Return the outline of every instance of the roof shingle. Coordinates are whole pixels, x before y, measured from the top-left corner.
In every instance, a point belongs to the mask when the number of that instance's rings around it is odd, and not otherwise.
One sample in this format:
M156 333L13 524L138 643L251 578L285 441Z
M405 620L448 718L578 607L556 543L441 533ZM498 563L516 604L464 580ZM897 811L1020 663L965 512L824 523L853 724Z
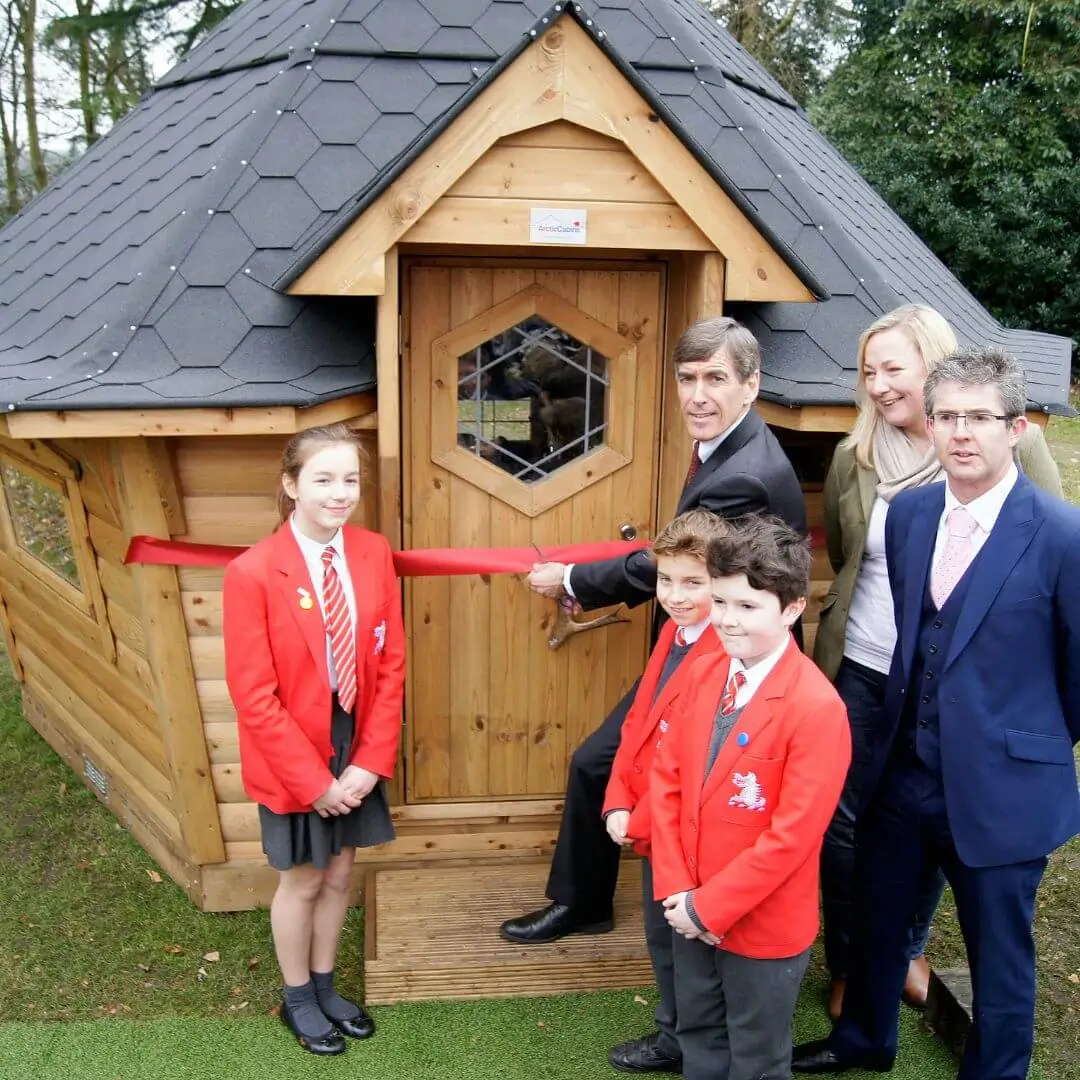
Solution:
M283 287L407 165L432 127L448 121L512 54L567 7L724 187L742 200L757 224L830 297L820 304L731 304L763 342L763 396L789 404L851 401L858 334L874 317L903 302L926 302L942 311L963 341L1001 343L1026 361L1033 403L1057 410L1067 406L1069 343L1058 337L1003 329L810 123L789 95L693 0L582 0L571 5L536 0L249 0L162 79L138 107L0 231L0 407L24 409L286 404L309 405L373 386L374 300L294 298Z

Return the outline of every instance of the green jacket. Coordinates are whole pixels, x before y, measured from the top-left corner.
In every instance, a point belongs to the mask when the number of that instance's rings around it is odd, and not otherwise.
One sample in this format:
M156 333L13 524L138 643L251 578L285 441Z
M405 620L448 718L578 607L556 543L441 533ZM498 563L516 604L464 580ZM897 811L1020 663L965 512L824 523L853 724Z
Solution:
M834 679L843 658L847 618L864 552L870 515L876 496L877 475L874 470L861 468L856 462L854 448L842 442L835 451L824 488L824 517L829 558L836 576L822 604L813 655L815 662L830 679ZM1048 493L1062 497L1060 477L1041 428L1030 423L1016 450L1017 464L1030 480Z

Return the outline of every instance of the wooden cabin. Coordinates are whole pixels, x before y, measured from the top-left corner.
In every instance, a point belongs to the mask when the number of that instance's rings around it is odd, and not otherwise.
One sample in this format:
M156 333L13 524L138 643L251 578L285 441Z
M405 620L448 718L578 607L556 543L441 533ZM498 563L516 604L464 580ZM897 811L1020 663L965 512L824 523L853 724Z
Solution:
M1002 343L1029 363L1033 413L1064 411L1067 401L1069 342L1001 328L811 126L794 101L692 0L559 3L419 0L249 0L0 234L0 625L29 719L200 908L222 912L267 903L275 880L261 853L257 815L241 784L235 718L224 679L220 568L125 564L133 535L245 546L274 529L278 460L287 436L309 425L345 419L362 431L372 457L360 520L399 547L526 546L650 536L672 515L689 455L667 359L678 334L697 317L726 311L747 322L764 344L761 412L780 436L804 482L813 525L830 451L851 423L857 336L879 314L909 300L938 306L965 341ZM410 663L401 763L391 793L400 838L360 854L356 882L366 901L368 1000L642 984L650 979L643 943L629 915L615 934L522 952L495 939L498 921L540 903L570 755L641 671L648 649L648 610L548 648L555 610L512 574L404 580ZM828 585L828 562L818 554L815 596ZM619 910L633 910L631 866Z

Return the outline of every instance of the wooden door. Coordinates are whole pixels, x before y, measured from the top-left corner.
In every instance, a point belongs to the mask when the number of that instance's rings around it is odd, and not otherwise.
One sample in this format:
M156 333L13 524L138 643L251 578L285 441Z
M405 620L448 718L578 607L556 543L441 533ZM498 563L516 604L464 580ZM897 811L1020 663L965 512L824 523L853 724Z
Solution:
M549 269L511 265L416 265L405 271L403 388L404 538L408 548L534 546L619 539L631 527L641 539L653 535L659 438L660 332L665 282L662 269ZM622 696L643 668L648 646L648 609L640 608L625 622L577 634L555 652L547 645L556 605L533 594L520 574L408 579L406 586L409 674L406 710L406 801L562 797L569 756Z

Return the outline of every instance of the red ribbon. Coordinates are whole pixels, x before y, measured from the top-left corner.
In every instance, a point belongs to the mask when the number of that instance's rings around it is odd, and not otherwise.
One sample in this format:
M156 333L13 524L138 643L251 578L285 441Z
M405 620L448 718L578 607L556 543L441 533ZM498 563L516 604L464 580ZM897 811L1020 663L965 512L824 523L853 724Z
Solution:
M623 555L647 547L647 542L608 541L604 542L549 546L541 552L531 547L509 548L466 548L422 549L394 552L395 569L402 576L435 576L492 573L527 573L538 561L587 562ZM124 563L210 567L225 565L244 551L245 547L196 543L136 535L130 542Z
M610 541L549 546L541 551L533 547L503 548L462 548L418 549L394 552L393 557L397 574L410 577L503 573L528 573L536 562L585 563L623 555L648 547L647 541ZM164 540L148 536L136 536L131 539L124 560L126 564L172 565L194 567L223 567L247 547ZM823 542L822 529L811 529L812 546L818 548Z

